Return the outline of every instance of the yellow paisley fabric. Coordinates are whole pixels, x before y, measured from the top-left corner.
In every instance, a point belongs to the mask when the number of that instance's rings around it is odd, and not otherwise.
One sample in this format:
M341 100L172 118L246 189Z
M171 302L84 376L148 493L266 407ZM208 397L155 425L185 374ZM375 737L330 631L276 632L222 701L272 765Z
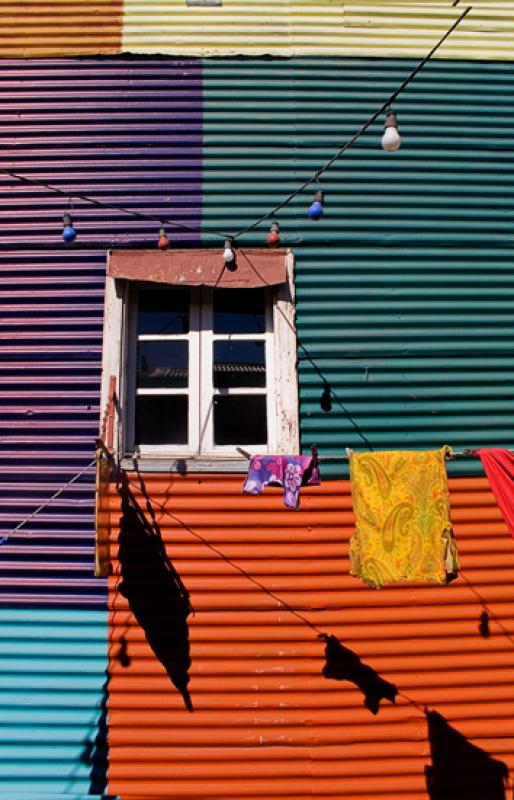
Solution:
M458 556L449 515L449 498L445 460L445 456L452 449L445 447L436 451L395 451L364 453L351 453L350 458L350 470L353 504L356 520L356 531L350 542L350 572L372 588L379 588L388 583L429 581L444 584L456 577L459 569Z

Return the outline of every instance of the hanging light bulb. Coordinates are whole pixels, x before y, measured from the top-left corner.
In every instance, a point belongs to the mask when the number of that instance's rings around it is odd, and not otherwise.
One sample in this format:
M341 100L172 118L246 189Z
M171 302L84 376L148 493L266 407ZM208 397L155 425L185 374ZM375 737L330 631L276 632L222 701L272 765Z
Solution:
M318 189L315 194L314 199L307 212L307 216L311 219L316 221L320 219L324 212L323 204L324 200L324 192Z
M164 227L161 227L159 233L159 237L157 245L159 249L164 251L168 249L170 242L166 234L166 231Z
M76 232L73 226L71 218L69 214L65 213L63 216L63 225L62 238L65 243L70 243L74 241L76 237Z
M384 127L384 133L381 140L382 148L389 152L393 152L399 149L401 145L401 140L398 129L396 115L390 107L386 111L387 116Z
M276 221L272 221L269 233L268 232L267 241L268 245L273 246L279 243L280 239L279 230L279 223Z
M223 259L226 264L230 263L234 261L235 256L233 248L233 238L225 238L225 247L223 255Z

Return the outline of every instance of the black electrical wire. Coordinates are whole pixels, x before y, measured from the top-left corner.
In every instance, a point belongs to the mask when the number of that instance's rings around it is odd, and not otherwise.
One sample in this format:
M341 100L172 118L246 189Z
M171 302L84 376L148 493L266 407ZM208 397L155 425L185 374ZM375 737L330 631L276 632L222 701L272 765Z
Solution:
M331 158L296 190L290 194L279 204L252 224L232 235L215 231L210 231L217 237L234 239L254 229L273 216L293 199L304 191L310 185L319 181L320 176L326 172L357 140L404 90L473 8L469 6L464 11L426 55L409 74L400 85L380 106L350 138L347 142L338 149ZM131 216L138 219L198 234L203 232L203 228L181 223L168 218L149 215L123 206L117 206L104 203L90 196L73 191L65 190L43 181L38 181L16 172L0 169L0 174L6 175L27 185L45 188L69 200L73 198L102 209L117 211Z
M0 169L0 174L5 174L25 184L45 188L65 198L69 201L71 198L80 200L99 208L125 213L138 219L157 223L162 226L170 226L196 233L201 233L201 228L174 221L167 218L149 215L123 206L117 206L104 203L90 196L78 193L74 191L65 190L43 181L37 181L19 173L13 172L6 170ZM213 230L214 235L224 238L226 235Z
M317 183L321 175L326 172L335 161L339 159L391 104L414 78L472 9L469 5L465 10L428 53L417 65L398 87L350 138L345 144L340 147L328 161L298 188L270 211L255 222L234 234L232 238L236 238L252 230L260 224L273 216L293 199L304 191L309 185Z

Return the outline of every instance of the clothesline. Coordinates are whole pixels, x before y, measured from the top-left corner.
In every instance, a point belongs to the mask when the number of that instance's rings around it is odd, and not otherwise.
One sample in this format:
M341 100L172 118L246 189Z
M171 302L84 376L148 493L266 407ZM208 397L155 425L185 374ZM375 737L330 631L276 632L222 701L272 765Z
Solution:
M338 462L343 461L349 461L351 449L347 447L345 452L338 455L331 455L319 456L317 446L313 444L310 449L313 457L317 460L318 463ZM458 452L454 450L450 453L446 454L445 458L450 461L459 458L479 458L477 449L466 448ZM236 450L243 456L249 460L251 460L253 456L242 448L236 446ZM507 450L513 453L514 451Z

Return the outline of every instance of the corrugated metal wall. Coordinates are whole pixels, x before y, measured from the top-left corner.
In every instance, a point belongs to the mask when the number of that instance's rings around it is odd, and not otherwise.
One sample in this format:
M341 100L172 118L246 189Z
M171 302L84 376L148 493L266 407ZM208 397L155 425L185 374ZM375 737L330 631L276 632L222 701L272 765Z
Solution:
M124 0L122 47L126 51L148 53L156 52L208 56L241 53L252 55L271 53L275 55L290 55L294 53L338 52L345 35L344 20L344 3L340 0L321 2L317 0L261 0L249 3L238 0L223 0L219 7L189 6L185 0L169 0L165 3L153 1Z
M242 53L248 55L267 54L293 56L305 55L376 56L420 56L426 53L462 12L465 6L439 0L419 2L344 2L340 0L282 0L278 2L225 0L217 7L188 7L185 0L124 0L122 48L127 51L209 56L226 56ZM514 58L514 9L511 2L480 0L472 3L473 10L439 52L438 57L494 60Z
M506 64L439 61L430 63L395 103L404 146L394 155L380 149L381 120L322 177L327 209L321 222L311 223L305 215L313 193L310 189L280 212L281 244L292 246L295 252L303 447L317 442L325 455L338 455L348 446L359 449L438 446L446 442L459 447L483 445L514 446L513 336L514 162L510 144L514 130L512 98L513 66ZM204 63L204 229L238 230L264 214L324 163L403 79L414 61L334 59L260 60L214 59ZM269 223L240 240L263 244ZM333 394L328 404L324 399L325 378ZM469 470L480 466L468 461Z
M352 525L347 484L334 481L306 494L301 514L286 512L277 496L240 497L240 477L146 478L156 518L140 541L122 540L124 572L111 579L110 791L130 797L335 797L426 798L424 767L430 762L424 704L434 707L463 737L512 769L514 765L509 704L512 700L512 545L483 479L454 481L453 509L466 578L449 587L407 587L372 593L347 576L346 543ZM281 214L282 242L294 246L296 260L303 445L317 440L324 454L342 454L344 447L494 444L512 445L512 152L512 65L437 61L429 66L397 104L405 147L392 157L378 148L379 124L326 177L327 211L322 223L306 225L306 195ZM163 59L4 62L0 98L6 145L1 165L102 199L199 224L202 180L205 241L213 244L212 229L228 231L252 221L312 173L402 79L414 62L340 59L170 61ZM22 187L5 177L0 180L0 239L6 330L4 341L2 412L6 427L2 530L6 531L92 457L97 422L101 315L105 252L111 244L155 245L155 226L75 204L78 245L67 249L60 242L62 202L44 190ZM93 582L92 481L85 480L64 495L57 505L2 549L4 626L2 681L18 689L4 698L7 738L0 750L6 791L14 800L102 794L105 777L105 585ZM422 707L402 697L372 716L351 684L322 677L323 645L316 636L327 631ZM149 649L146 632L184 693L190 636L192 714ZM324 385L319 369L340 401L320 406ZM190 634L184 626L184 587L191 592ZM127 610L125 595L149 628L144 634ZM162 558L156 524L162 528L170 562ZM490 611L490 636L479 624L486 604ZM161 637L170 630L181 630L180 642ZM263 243L265 227L246 242ZM116 499L113 523L120 524Z
M484 478L451 479L452 514L462 562L463 576L448 587L410 585L373 591L349 576L348 543L354 524L348 482L332 481L303 493L301 512L286 511L278 488L258 497L241 496L241 476L213 475L194 476L144 475L144 482L133 475L123 494L143 512L151 499L145 527L125 510L121 518L120 499L113 490L113 555L115 571L110 583L111 621L109 719L110 752L109 789L125 798L253 798L307 800L311 798L426 800L425 766L441 767L438 745L444 740L451 763L437 775L454 794L432 796L473 797L468 775L480 764L475 782L487 776L482 759L492 758L513 769L514 745L511 714L514 698L513 639L514 588L512 580L514 548ZM363 693L351 681L323 676L324 648L319 632L336 635L350 662L353 654L399 690L395 706L385 699L375 717L364 705ZM189 712L162 664L186 670L190 646L189 690L193 711ZM177 623L177 588L174 569L191 595L187 630ZM429 735L423 707L439 713ZM486 779L482 798L502 797ZM138 625L127 604L127 596L142 626ZM168 565L160 550L161 541L165 543Z
M75 245L65 246L61 238L63 211L67 210L67 199L40 187L30 187L4 174L0 178L0 257L3 328L1 347L2 371L0 414L9 433L3 437L0 446L7 469L0 484L4 500L0 531L7 532L94 457L94 442L98 431L104 283L107 248L124 243L155 246L159 223L133 220L118 211L102 210L75 200L73 214L78 236ZM69 191L88 193L105 202L172 218L199 227L201 118L199 62L121 59L114 60L2 62L0 100L5 137L0 166ZM71 487L30 525L31 539L23 531L2 550L3 562L12 561L12 578L6 574L0 598L7 601L105 603L105 587L92 578L94 469L87 479ZM24 577L16 582L14 562L22 562ZM169 231L172 241L185 234ZM29 551L32 577L26 573Z
M76 800L104 797L108 754L106 712L107 686L106 661L107 637L106 612L98 609L40 608L24 605L16 608L3 606L0 610L0 702L2 723L0 727L0 788L3 797L13 800L53 800L56 796Z
M23 4L23 10L16 2L4 2L0 9L0 54L4 57L26 57L107 54L123 52L205 56L238 54L382 56L423 56L462 12L464 6L442 0L425 0L421 2L344 2L340 0L260 0L220 0L217 5L188 4L186 0L55 0L51 3L44 0L32 0ZM497 59L514 59L514 11L511 1L475 0L472 12L438 54L438 58Z
M201 61L119 56L111 59L52 59L27 61L9 60L1 62L0 93L4 142L0 166L67 190L94 196L100 202L145 212L157 218L155 223L134 219L124 213L102 209L74 200L74 213L81 251L87 245L98 253L103 262L97 266L102 277L107 247L125 244L154 247L162 215L198 228L200 211L201 125ZM0 243L4 246L23 248L29 238L32 248L36 243L48 245L62 253L73 253L73 246L66 252L61 242L62 212L67 210L66 199L44 189L27 187L1 175L0 190L7 201L0 217ZM194 235L169 227L170 239L195 239ZM97 296L103 304L101 284Z
M66 247L61 241L62 215L68 202L44 189L26 186L4 175L0 179L0 255L2 331L0 345L0 419L3 425L0 532L7 533L93 459L100 415L99 394L104 284L107 248L116 243L155 244L159 224L133 221L121 214L74 203L74 219L78 234L76 245ZM0 548L1 672L4 730L0 743L0 790L9 798L102 795L106 779L107 582L94 579L94 472L93 468ZM0 108L3 144L0 166L72 191L91 193L98 199L159 215L168 211L183 222L199 223L200 107L200 66L198 62L120 58L111 60L55 60L2 62L0 78Z
M345 34L343 47L336 53L347 55L391 57L424 55L468 5L472 10L438 52L437 58L454 58L488 60L512 60L514 51L514 8L512 2L496 2L492 0L479 0L468 3L439 0L424 0L420 2L369 2L360 0L356 2L345 2Z
M23 4L12 0L3 0L0 10L0 53L3 58L52 56L59 55L88 55L118 53L121 47L123 0L24 0Z
M4 433L0 445L4 467L0 481L1 510L0 521L2 533L8 533L89 463L94 458L94 438L98 430L103 277L102 261L98 255L64 253L61 247L59 253L0 251L2 332L1 351L0 416ZM51 605L101 608L105 606L105 585L95 580L92 574L94 551L93 515L94 495L94 466L1 547L0 555L0 602L10 605ZM21 232L29 215L45 216L29 210L22 214L3 183L3 201L6 207L12 202L11 209L2 212ZM56 239L60 227L57 218L53 234Z

